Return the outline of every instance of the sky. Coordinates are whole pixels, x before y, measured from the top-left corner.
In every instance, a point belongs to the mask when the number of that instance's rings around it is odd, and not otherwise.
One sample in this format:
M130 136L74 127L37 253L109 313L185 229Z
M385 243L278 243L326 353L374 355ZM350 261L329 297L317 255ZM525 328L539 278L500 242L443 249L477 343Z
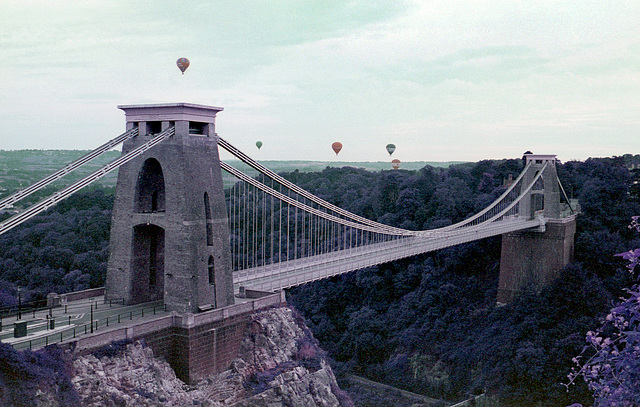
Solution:
M403 161L472 161L521 157L524 151L556 155L563 161L640 152L640 1L453 0L435 1L237 0L141 1L121 0L1 0L0 9L0 150L33 149L93 149L124 132L125 118L118 105L184 102L223 107L216 120L216 133L257 160L385 161L395 157ZM175 65L181 56L192 62L183 76ZM344 144L337 158L330 147L335 140ZM384 148L389 142L398 146L391 158ZM264 143L259 151L254 144L258 139Z

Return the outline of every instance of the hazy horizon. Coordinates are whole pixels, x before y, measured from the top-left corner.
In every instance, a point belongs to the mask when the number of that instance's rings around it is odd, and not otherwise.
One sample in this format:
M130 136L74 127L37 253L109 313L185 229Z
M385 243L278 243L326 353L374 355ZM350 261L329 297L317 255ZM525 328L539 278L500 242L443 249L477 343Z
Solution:
M392 157L405 161L474 161L518 156L528 150L542 154L557 154L562 161L623 154L640 148L640 2L627 0L567 2L558 0L506 2L460 0L423 2L408 0L388 3L324 1L235 2L158 0L152 3L115 0L107 2L28 1L8 0L0 1L0 41L4 56L0 63L0 149L94 148L124 131L125 119L117 105L185 102L224 107L217 117L216 132L257 160L332 160L331 142L342 141L341 161L386 160L385 144L394 143L398 148ZM182 76L175 63L179 57L190 58L191 65ZM260 151L254 146L258 139L264 143Z

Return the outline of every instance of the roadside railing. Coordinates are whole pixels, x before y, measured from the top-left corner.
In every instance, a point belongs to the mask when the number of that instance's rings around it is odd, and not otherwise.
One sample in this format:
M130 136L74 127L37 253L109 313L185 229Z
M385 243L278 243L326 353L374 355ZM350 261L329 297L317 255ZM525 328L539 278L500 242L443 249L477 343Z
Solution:
M40 301L34 301L25 305L23 304L20 308L16 306L0 308L0 331L2 330L3 322L14 320L20 320L25 316L32 315L32 318L35 318L36 314L44 311L48 311L50 316L54 310L64 308L64 313L73 313L73 312L87 307L87 303L81 303L75 302L70 304L58 305L59 306L41 305L42 304L46 304L46 301L42 300ZM101 303L108 304L111 308L115 305L124 306L124 299L104 299Z
M142 304L138 304L132 309L125 310L112 315L94 315L97 311L104 312L104 308L99 308L97 302L91 303L89 312L90 316L90 321L79 324L73 324L73 315L66 315L54 317L47 313L44 322L42 319L31 321L37 324L46 323L46 330L39 332L33 333L21 338L12 338L6 339L2 342L8 343L16 349L36 349L45 346L70 340L82 335L91 334L99 330L147 316L166 312L166 307L161 300ZM79 310L87 311L87 303L84 307L76 306L65 308L65 315L72 308ZM112 302L107 302L104 305L114 306Z

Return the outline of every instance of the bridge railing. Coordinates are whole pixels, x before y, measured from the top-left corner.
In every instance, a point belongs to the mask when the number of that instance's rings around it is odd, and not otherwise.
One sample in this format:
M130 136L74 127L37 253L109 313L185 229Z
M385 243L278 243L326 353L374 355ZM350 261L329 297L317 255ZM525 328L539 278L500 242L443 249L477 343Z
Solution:
M147 317L166 312L166 308L162 301L155 301L136 305L111 315L96 316L93 320L79 324L75 323L76 319L75 313L81 310L86 311L87 304L83 306L77 305L70 309L65 308L64 313L56 316L47 314L47 318L29 321L32 328L42 328L42 324L46 325L44 330L37 331L21 338L6 338L2 341L11 345L16 349L35 349L52 344L64 342L81 336L94 333L122 323L129 323L136 319ZM92 313L100 311L97 304L90 304ZM108 303L104 307L110 308L114 304ZM13 329L5 327L1 332ZM29 330L29 323L26 328ZM100 310L105 309L100 306ZM50 313L52 309L47 309Z

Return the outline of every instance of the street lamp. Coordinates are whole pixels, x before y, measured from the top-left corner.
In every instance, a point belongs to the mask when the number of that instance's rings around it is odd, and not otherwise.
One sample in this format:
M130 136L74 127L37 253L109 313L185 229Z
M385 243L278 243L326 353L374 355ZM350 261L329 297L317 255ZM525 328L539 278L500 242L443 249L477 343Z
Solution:
M21 288L18 287L17 289L18 295L19 304L18 305L18 318L20 321L21 317Z

